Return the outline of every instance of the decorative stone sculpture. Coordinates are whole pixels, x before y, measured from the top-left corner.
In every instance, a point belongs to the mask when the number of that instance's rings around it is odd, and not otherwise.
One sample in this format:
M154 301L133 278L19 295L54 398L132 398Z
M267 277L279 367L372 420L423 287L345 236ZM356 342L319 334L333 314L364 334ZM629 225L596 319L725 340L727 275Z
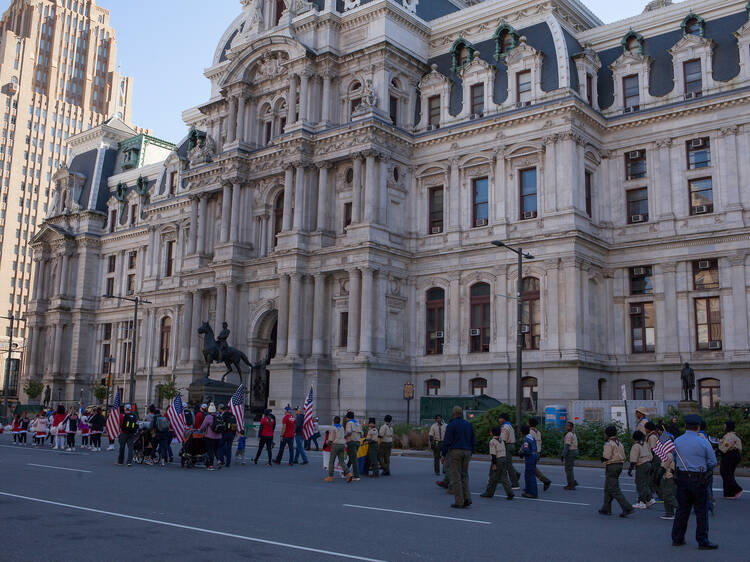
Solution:
M683 394L683 399L686 401L693 401L693 391L695 388L695 377L694 370L690 366L688 362L685 362L681 372L681 378Z
M227 370L222 377L222 383L227 376L236 370L242 380L242 374L240 362L244 362L247 366L252 366L247 357L243 352L227 345L226 340L230 333L224 322L224 328L220 336L222 340L218 341L214 338L214 334L213 330L208 322L204 322L197 330L198 333L204 336L203 356L206 363L206 379L210 378L210 370L211 364L223 362L227 368Z

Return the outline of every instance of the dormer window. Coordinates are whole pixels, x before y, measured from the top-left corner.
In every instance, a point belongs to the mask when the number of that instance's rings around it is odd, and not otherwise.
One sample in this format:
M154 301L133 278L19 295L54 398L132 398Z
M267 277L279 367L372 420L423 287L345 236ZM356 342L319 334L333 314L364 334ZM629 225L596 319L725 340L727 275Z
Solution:
M638 111L640 108L640 102L639 79L638 75L631 75L623 78L623 95L625 112Z
M474 84L471 88L471 111L472 115L478 116L482 116L484 113L484 83Z
M531 88L531 73L530 69L516 74L517 90L517 103L521 106L530 105L532 97Z
M683 34L683 36L692 35L700 37L704 37L704 30L705 22L702 18L691 11L684 19L681 25Z
M514 28L503 20L502 24L496 31L494 35L495 43L495 59L499 60L507 55L518 44L519 36Z
M469 52L467 47L461 45L458 52L458 60L459 66L463 67L463 66L469 62Z
M641 51L641 47L639 42L637 38L631 37L627 42L626 51L633 55L639 55Z
M431 64L431 72L423 77L418 86L420 93L420 118L416 130L433 130L445 124L451 117L448 111L452 82L437 70L437 64ZM466 112L468 113L468 82L464 79L464 96ZM466 68L474 68L474 64L470 63Z
M428 100L428 124L430 127L437 128L440 126L441 104L441 100L440 96L431 96Z
M454 43L451 50L451 63L452 61L451 71L455 73L459 72L465 66L470 63L474 55L475 49L470 43L460 36Z
M698 97L702 95L703 87L701 63L700 59L693 59L695 60L686 61L683 66L684 70L685 94L690 97Z
M132 168L137 166L139 151L140 150L136 148L132 148L124 151L123 156L123 168Z

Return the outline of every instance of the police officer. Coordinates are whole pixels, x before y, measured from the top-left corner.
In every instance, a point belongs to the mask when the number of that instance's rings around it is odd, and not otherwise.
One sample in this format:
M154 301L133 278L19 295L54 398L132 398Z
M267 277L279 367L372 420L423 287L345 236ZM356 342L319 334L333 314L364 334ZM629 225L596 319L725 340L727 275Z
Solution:
M713 469L718 464L712 447L708 440L702 438L698 433L702 418L697 415L685 415L686 432L675 440L676 468L675 480L677 489L677 508L672 530L672 546L685 546L685 535L691 510L695 511L697 521L696 538L701 550L710 550L717 549L718 545L709 541L707 515L708 507L707 482L711 478Z

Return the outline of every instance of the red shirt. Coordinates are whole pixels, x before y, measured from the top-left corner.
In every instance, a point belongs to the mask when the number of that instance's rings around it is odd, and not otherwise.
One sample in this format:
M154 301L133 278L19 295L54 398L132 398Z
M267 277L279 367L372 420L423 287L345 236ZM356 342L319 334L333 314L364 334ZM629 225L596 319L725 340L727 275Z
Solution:
M261 420L261 427L260 436L265 437L272 437L274 433L275 422L271 419L264 416Z
M284 428L283 433L283 438L295 438L296 417L290 413L283 418L283 424Z
M194 429L198 429L201 427L203 419L205 415L203 411L199 411L196 415L195 418Z

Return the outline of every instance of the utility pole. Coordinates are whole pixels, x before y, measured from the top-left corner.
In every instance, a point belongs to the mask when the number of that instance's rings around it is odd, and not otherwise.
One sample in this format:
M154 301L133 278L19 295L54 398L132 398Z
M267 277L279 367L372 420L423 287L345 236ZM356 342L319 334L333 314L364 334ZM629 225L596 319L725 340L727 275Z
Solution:
M16 320L21 321L25 321L24 319L16 318L12 312L10 316L0 316L0 318L6 319L10 321L10 331L8 349L8 357L7 357L4 371L3 408L3 417L4 423L7 423L8 409L8 388L10 380L10 371L13 346L14 324Z
M514 248L507 245L501 241L493 241L492 244L498 247L503 247L517 254L518 279L517 280L517 331L516 354L516 429L518 431L521 425L522 417L522 402L523 398L522 389L522 364L525 331L522 320L523 312L522 294L523 278L523 259L534 259L534 256L529 253L523 253L522 248Z

